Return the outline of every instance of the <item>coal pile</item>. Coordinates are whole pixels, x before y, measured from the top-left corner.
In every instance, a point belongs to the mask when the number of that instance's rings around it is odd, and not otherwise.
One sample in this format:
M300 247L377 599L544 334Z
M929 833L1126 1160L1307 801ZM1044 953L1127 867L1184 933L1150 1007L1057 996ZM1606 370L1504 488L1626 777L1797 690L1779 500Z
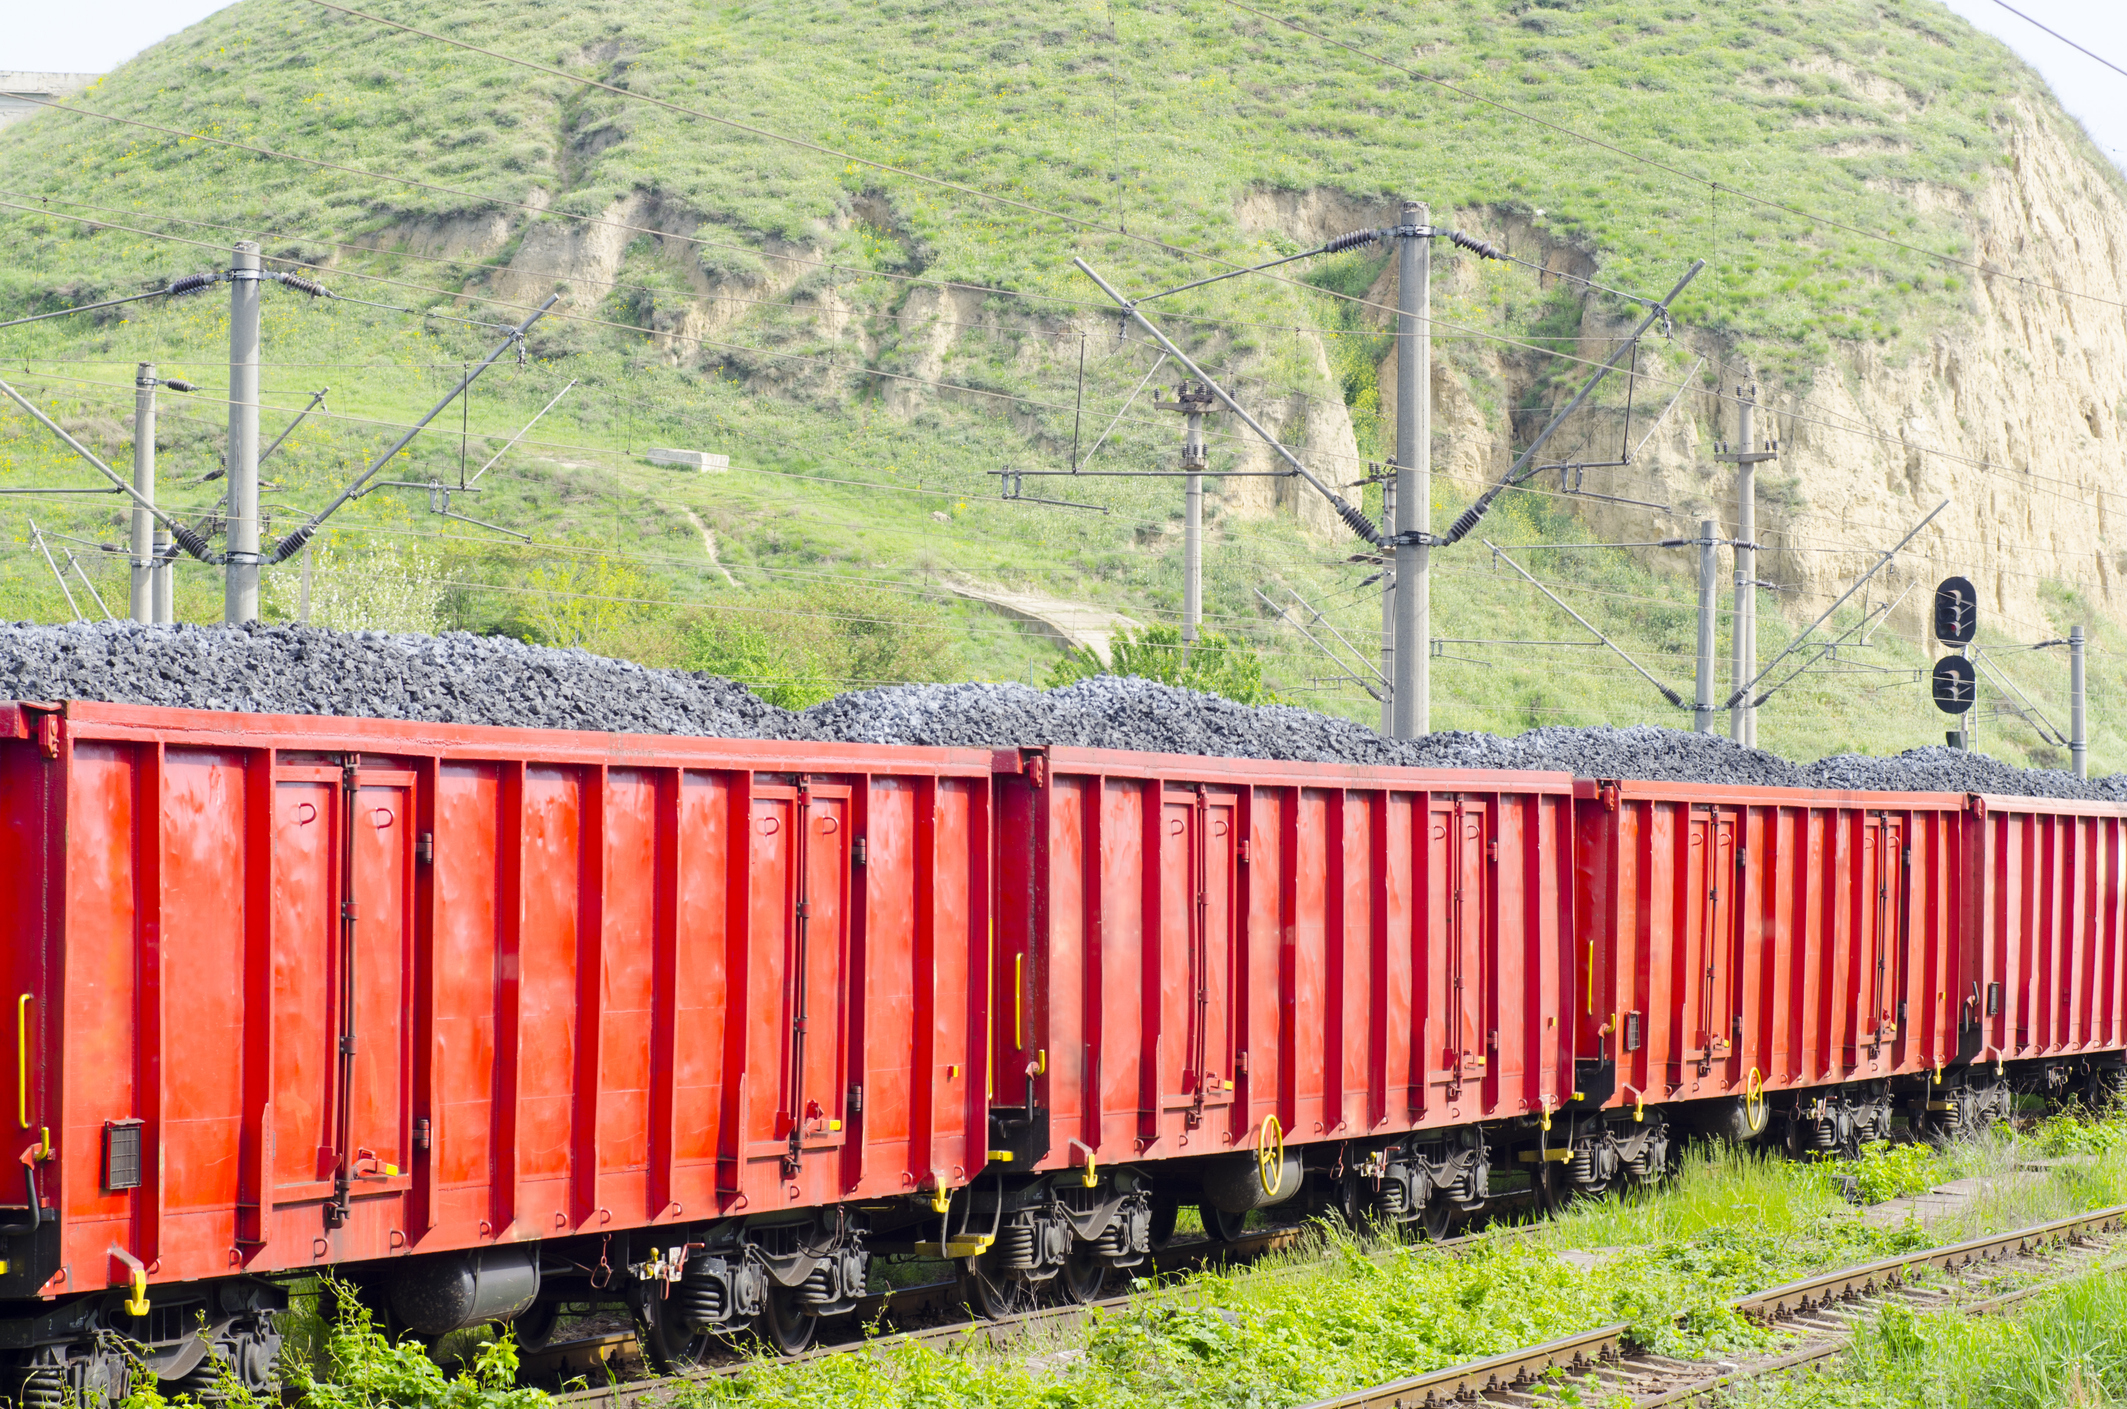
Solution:
M434 636L332 631L302 626L196 627L102 623L53 626L0 625L0 698L23 700L75 699L251 713L311 714L557 729L773 738L786 736L791 716L725 679L682 672L658 671L581 652L532 646L511 639L456 633Z
M732 681L489 637L342 633L300 626L158 627L105 623L55 626L0 625L0 699L79 699L253 713L310 714L609 732L999 748L1046 745L1371 766L1550 771L1589 777L1851 790L1975 792L2127 802L2127 774L2078 783L2069 772L2019 769L1980 754L1926 747L1888 758L1845 755L1801 765L1712 736L1653 726L1535 729L1513 737L1449 730L1414 741L1394 741L1361 724L1287 706L1252 707L1132 677L1098 676L1050 692L1010 683L895 686L844 695L797 714L768 704Z
M809 737L856 742L989 747L1052 745L1245 758L1378 765L1397 762L1399 745L1363 725L1288 706L1253 707L1132 677L1096 676L1045 692L1017 684L977 684L892 686L838 697L804 711L800 725Z
M1815 787L1856 790L1936 791L2127 802L2127 774L2078 781L2070 771L2019 768L1980 753L1932 745L1887 758L1848 754L1825 758L1807 769Z
M1732 786L1811 787L1806 770L1769 752L1741 747L1724 738L1650 725L1621 727L1543 727L1509 738L1479 733L1443 732L1396 746L1413 766L1563 771L1586 777L1705 783Z

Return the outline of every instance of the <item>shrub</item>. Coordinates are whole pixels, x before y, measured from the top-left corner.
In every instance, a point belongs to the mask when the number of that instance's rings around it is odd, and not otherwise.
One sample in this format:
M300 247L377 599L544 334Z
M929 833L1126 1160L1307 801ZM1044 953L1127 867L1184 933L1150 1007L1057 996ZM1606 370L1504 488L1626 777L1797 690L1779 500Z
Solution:
M1111 664L1105 668L1090 651L1072 650L1052 667L1049 682L1052 688L1100 674L1133 676L1220 696L1235 702L1252 705L1276 702L1276 697L1263 683L1261 662L1254 648L1241 639L1208 630L1185 653L1179 627L1155 625L1136 632L1118 632L1111 646Z
M830 580L798 586L771 587L694 612L681 624L681 662L687 668L722 675L749 686L764 699L785 708L800 709L845 691L889 684L946 680L958 672L958 659L943 611L892 591Z
M341 631L370 630L432 634L441 628L445 581L441 562L420 548L385 542L356 551L329 544L315 544L310 551L307 621L312 625ZM261 584L267 613L288 620L301 619L304 611L301 558L265 578Z

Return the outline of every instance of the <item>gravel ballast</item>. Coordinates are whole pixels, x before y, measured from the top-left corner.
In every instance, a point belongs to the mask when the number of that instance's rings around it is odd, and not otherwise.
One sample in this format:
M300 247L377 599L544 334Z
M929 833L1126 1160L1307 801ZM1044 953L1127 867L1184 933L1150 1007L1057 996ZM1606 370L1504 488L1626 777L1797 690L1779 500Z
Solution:
M2127 774L2081 782L2065 771L2021 769L1980 754L1932 746L1885 758L1845 754L1802 765L1716 737L1653 726L1535 729L1513 737L1449 730L1414 741L1390 740L1364 725L1288 706L1252 707L1131 677L1098 676L1049 692L1011 683L894 686L841 696L799 713L784 710L717 676L653 669L588 654L457 632L435 636L335 632L303 626L161 627L105 624L0 625L0 699L77 699L242 712L334 715L506 726L704 736L979 747L1050 745L1365 765L1560 771L1588 777L1859 790L1973 792L2127 802Z

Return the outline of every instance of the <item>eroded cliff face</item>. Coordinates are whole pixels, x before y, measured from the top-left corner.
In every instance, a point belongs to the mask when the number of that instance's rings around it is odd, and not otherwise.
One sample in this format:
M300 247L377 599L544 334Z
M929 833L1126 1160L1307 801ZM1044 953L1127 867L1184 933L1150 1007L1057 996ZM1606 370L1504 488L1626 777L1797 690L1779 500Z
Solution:
M2120 179L2058 115L2018 103L2005 114L2002 162L1977 194L1918 185L1897 194L1960 216L1984 273L1966 271L1964 315L1927 333L1918 348L1842 341L1803 386L1769 386L1752 375L1749 347L1679 329L1674 341L1651 340L1635 399L1634 464L1586 471L1580 489L1669 507L1665 510L1584 497L1574 503L1596 539L1632 542L1691 534L1709 516L1732 534L1737 513L1735 468L1714 460L1715 442L1737 438L1736 393L1755 387L1759 444L1776 437L1780 456L1757 470L1761 578L1780 584L1788 610L1816 612L1944 500L1947 505L1869 589L1877 603L1906 594L1892 621L1906 635L1924 636L1928 588L1951 572L1972 578L1993 624L2013 639L2042 640L2072 620L2056 589L2075 591L2087 610L2127 618L2127 531L2127 204ZM1504 344L1479 342L1436 356L1432 374L1434 468L1463 498L1498 477L1543 417L1525 413L1516 439L1506 408L1524 401L1544 359ZM1390 209L1312 193L1247 197L1238 208L1244 222L1306 242L1390 218ZM1624 378L1614 377L1599 399L1610 408L1567 426L1542 459L1615 459ZM1601 279L1600 258L1552 245L1539 227L1493 217L1485 228L1546 267L1546 280ZM1577 353L1598 361L1625 325L1591 311ZM1452 262L1435 273L1435 315L1471 282L1471 266ZM1379 368L1383 418L1394 424L1394 354ZM1391 266L1371 293L1384 306L1398 298ZM1551 472L1531 486L1557 492L1564 477ZM1667 418L1652 422L1688 382Z
M1573 503L1593 539L1637 542L1692 534L1704 516L1735 527L1735 468L1714 460L1714 442L1736 438L1736 390L1756 385L1759 439L1778 438L1779 458L1759 468L1760 577L1780 585L1788 611L1813 614L1943 500L1946 507L1869 589L1877 603L1903 594L1896 627L1922 637L1928 586L1954 571L1978 583L1992 621L2012 639L2040 640L2065 623L2057 588L2078 592L2089 610L2127 618L2127 425L2127 186L2051 106L2015 101L2001 115L2002 159L1976 192L1914 184L1894 192L1917 208L1954 213L1985 272L1964 271L1963 315L1899 344L1841 341L1802 386L1756 379L1750 343L1678 328L1674 339L1649 342L1634 391L1633 464L1586 471ZM907 241L883 197L820 213L810 240L768 242L717 227L676 205L640 191L614 201L597 224L538 221L522 211L386 230L381 246L506 262L484 276L496 293L528 303L563 279L566 311L597 317L613 298L635 300L612 316L655 328L674 362L716 364L768 395L841 396L870 378L887 413L913 419L946 398L1012 420L1046 454L1056 451L1054 425L1010 398L940 387L1001 363L1065 386L1083 347L1089 387L1134 386L1155 354L1098 309L1028 303L923 278L921 250L906 248L909 281L883 306L855 304L830 251L858 223L878 242ZM1440 246L1435 259L1432 463L1458 500L1492 482L1576 379L1569 368L1555 393L1531 394L1549 364L1542 356L1447 325L1482 302L1474 262ZM1192 348L1322 477L1353 496L1367 467L1325 335L1306 328L1208 329ZM1249 473L1213 484L1217 512L1242 518L1287 515L1334 542L1344 533L1319 495L1285 476L1269 449L1221 416L1214 428L1214 467ZM1242 230L1309 243L1398 219L1394 203L1324 190L1242 192L1232 214ZM1435 221L1471 227L1542 267L1514 274L1550 289L1603 278L1601 255L1552 239L1542 224L1492 211L1435 212ZM1624 378L1613 378L1594 412L1562 434L1545 459L1615 459ZM1625 324L1587 300L1578 355L1605 357ZM1361 321L1385 328L1397 297L1393 261L1386 261ZM627 270L660 260L680 276L653 297L630 294ZM1380 444L1394 440L1394 353L1378 369ZM756 349L822 350L826 363ZM1531 487L1557 492L1570 482L1553 471ZM716 253L719 241L760 251L737 259ZM1685 571L1676 554L1654 554L1664 569ZM1170 364L1154 380L1170 388L1181 372ZM1151 418L1149 386L1135 410Z

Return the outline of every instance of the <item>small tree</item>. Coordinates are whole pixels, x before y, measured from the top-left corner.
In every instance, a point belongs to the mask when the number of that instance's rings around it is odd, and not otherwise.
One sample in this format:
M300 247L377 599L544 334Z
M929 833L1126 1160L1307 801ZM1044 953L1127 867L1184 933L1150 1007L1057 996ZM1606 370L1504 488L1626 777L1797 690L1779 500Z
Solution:
M530 592L519 612L522 623L540 643L557 647L579 647L597 654L636 656L643 654L642 628L668 613L668 594L662 584L631 564L609 555L601 548L590 552L554 555L533 566L526 579Z
M1185 654L1180 629L1174 626L1154 625L1137 632L1118 632L1111 645L1111 665L1104 668L1091 651L1072 649L1053 666L1048 680L1052 688L1100 674L1134 676L1216 695L1238 703L1254 705L1276 702L1276 696L1264 685L1260 659L1255 649L1245 641L1214 631L1204 631Z
M441 562L417 546L405 547L387 541L356 551L321 542L311 548L308 623L342 631L367 630L431 634L441 629L446 586ZM299 558L266 578L267 605L272 614L286 620L298 620L302 610L302 576Z

